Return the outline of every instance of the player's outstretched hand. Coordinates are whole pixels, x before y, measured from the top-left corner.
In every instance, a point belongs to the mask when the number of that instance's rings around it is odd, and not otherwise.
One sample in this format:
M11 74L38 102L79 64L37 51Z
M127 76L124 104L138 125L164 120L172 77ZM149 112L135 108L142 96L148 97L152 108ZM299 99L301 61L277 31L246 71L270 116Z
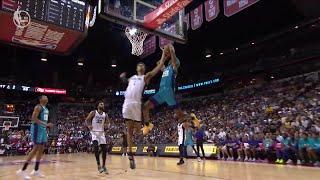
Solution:
M165 45L163 49L162 50L162 56L161 60L164 62L168 60L169 60L169 56L170 50L168 46L169 45Z
M120 77L121 79L126 78L126 72L124 72L120 74Z

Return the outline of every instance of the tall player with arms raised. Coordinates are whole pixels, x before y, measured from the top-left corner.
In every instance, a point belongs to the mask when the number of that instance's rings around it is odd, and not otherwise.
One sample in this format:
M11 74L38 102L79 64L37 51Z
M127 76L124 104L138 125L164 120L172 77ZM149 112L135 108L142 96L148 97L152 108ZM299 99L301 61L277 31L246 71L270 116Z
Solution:
M86 122L86 126L89 128L91 133L92 139L93 148L99 172L102 173L108 174L108 170L105 166L107 151L107 145L104 130L105 125L107 125L107 121L109 120L107 113L104 112L104 103L101 101L99 101L97 106L97 110L91 111L87 117L85 121ZM99 146L100 146L102 154L102 165L101 167L100 160L100 155Z
M40 96L39 100L39 104L35 106L34 110L32 114L31 135L32 140L33 144L33 148L31 152L29 154L26 161L23 166L18 172L17 170L17 175L23 178L24 179L30 179L30 177L26 174L25 170L26 170L28 165L32 159L36 156L36 160L35 167L31 174L32 175L39 177L44 177L44 175L40 173L39 169L40 161L43 155L44 147L47 142L47 128L53 127L53 123L48 123L49 118L49 111L46 106L48 102L48 100L47 96L42 95L44 96Z
M166 46L168 48L164 50L165 56L165 57L169 57L169 62L167 66L162 65L162 69L161 69L163 72L161 80L160 85L159 91L153 96L144 104L143 113L145 124L143 128L143 133L144 135L148 134L151 129L152 131L153 125L154 124L150 123L149 124L150 117L149 112L150 114L150 110L157 106L165 103L170 107L174 109L174 112L177 118L180 123L185 121L186 120L187 120L184 114L184 113L179 106L176 100L175 95L175 81L178 73L178 69L180 65L180 61L179 60L176 56L174 46L170 44ZM188 117L191 121L191 116L190 118Z
M125 121L127 128L127 132L128 130L127 136L129 151L130 168L135 170L135 164L134 157L132 152L133 140L133 136L134 132L141 134L142 111L141 110L142 102L141 104L142 98L142 94L144 93L145 85L149 83L150 81L161 69L168 57L165 56L165 53L162 53L161 61L158 61L158 65L151 71L145 74L145 63L138 63L136 68L137 74L126 80L126 73L121 73L120 77L122 81L128 84L125 94L125 98L122 111ZM167 49L168 47L164 48Z

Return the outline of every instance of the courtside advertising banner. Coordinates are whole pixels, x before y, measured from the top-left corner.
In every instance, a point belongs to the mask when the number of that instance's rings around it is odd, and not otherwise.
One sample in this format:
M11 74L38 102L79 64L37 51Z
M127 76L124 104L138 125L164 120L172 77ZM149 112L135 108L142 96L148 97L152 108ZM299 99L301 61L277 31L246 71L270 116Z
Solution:
M179 157L179 146L178 146L174 144L157 144L159 145L155 145L155 151L157 156L172 157ZM204 148L205 156L209 158L210 157L214 157L217 153L217 148L215 145L211 144L204 144ZM148 147L147 145L139 145L134 147L133 148L133 153L135 153L135 155L147 155L147 151ZM111 154L122 154L123 151L121 146L115 146L113 148L112 146ZM196 157L196 154L191 147L189 147L187 148L188 156L191 157Z

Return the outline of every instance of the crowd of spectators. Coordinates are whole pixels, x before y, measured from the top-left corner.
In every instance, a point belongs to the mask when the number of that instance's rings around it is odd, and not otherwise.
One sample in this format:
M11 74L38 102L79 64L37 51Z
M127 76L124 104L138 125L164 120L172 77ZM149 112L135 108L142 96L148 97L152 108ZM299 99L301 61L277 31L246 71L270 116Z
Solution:
M0 155L25 155L29 153L32 147L31 136L29 131L27 130L12 130L12 129L8 131L3 131L0 135Z
M315 73L307 76L300 76L246 87L209 96L186 99L181 100L181 105L182 109L189 113L193 112L205 127L205 138L208 143L213 143L217 146L218 152L217 159L248 161L266 161L280 163L297 163L319 165L320 149L320 91L319 74ZM70 104L60 104L58 108L58 118L56 123L58 131L48 144L50 152L68 153L75 152L90 151L90 134L84 125L84 119L89 112L95 108L93 104L80 105ZM156 144L177 143L177 124L172 110L164 106L153 111L151 119L155 126L149 135L143 138L135 138L135 143L146 143ZM121 144L121 133L125 131L125 126L121 115L122 101L106 105L106 110L109 115L111 124L106 130L107 142L119 145Z

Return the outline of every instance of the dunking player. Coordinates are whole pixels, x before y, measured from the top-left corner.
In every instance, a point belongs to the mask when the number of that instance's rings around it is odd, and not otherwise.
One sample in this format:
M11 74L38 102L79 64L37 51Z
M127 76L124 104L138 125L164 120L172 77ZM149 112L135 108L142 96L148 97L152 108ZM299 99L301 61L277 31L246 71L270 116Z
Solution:
M47 128L53 127L53 123L48 123L49 111L46 106L48 102L48 100L47 96L42 95L39 99L39 104L35 106L32 116L31 132L31 136L33 144L33 148L31 152L29 154L26 161L21 169L17 171L17 175L23 178L24 179L30 179L30 177L26 174L25 170L26 170L28 165L32 159L36 156L36 162L35 167L31 174L32 175L39 177L44 177L44 175L40 173L39 169L40 161L42 157L44 149L44 146L47 142Z
M185 119L186 121L184 113L179 107L175 97L175 80L177 76L179 65L180 67L180 62L176 56L175 51L173 45L169 44L167 49L164 49L165 57L169 57L170 59L167 67L166 68L163 64L161 69L163 72L162 77L161 79L159 91L153 96L144 104L143 111L144 120L146 124L143 128L143 135L148 134L151 129L152 131L153 125L153 124L149 122L150 118L149 114L150 110L154 108L155 106L160 105L165 103L170 107L174 109L174 112L179 122L183 122Z
M91 111L87 117L85 121L86 122L86 126L89 128L91 133L92 139L93 148L99 172L102 173L108 174L108 170L105 166L107 151L106 139L105 137L104 128L107 123L106 121L110 120L109 119L107 113L104 112L104 103L101 101L99 101L97 106L97 110ZM100 164L100 157L99 146L100 146L102 154L102 167Z
M136 68L137 74L126 80L126 73L121 73L120 77L122 81L128 83L128 85L125 94L125 98L122 111L125 121L127 128L128 133L127 134L127 138L129 150L129 154L130 166L131 169L135 169L135 163L132 151L133 141L133 133L141 133L141 125L142 117L141 106L142 95L144 91L145 85L149 83L150 81L161 69L168 57L166 57L163 51L161 59L156 67L151 71L145 74L145 64L142 63L138 63ZM164 48L167 49L168 47Z

